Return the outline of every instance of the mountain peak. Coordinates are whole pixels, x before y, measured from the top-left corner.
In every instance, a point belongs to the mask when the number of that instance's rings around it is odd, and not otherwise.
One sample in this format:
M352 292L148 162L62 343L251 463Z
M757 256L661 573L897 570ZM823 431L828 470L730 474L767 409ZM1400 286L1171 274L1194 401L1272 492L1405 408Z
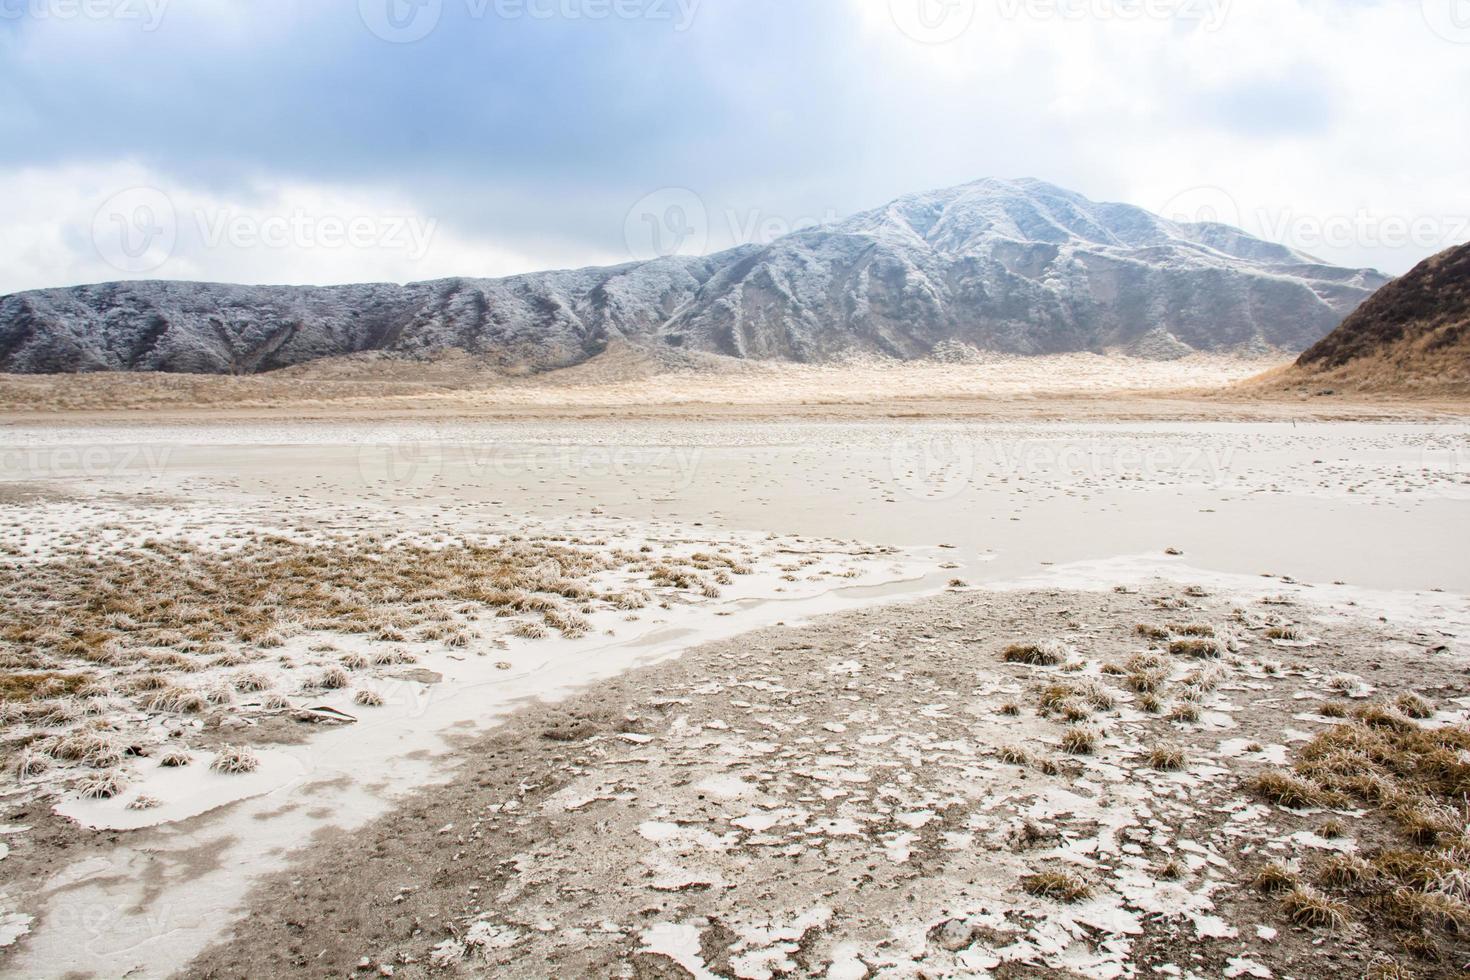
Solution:
M1320 339L1387 279L1369 270L1338 269L1225 225L1172 223L1132 205L1101 203L1035 178L985 178L955 187L905 196L831 226L802 230L763 246L743 246L715 255L490 279L312 288L140 282L41 291L0 298L0 371L156 370L231 373L262 371L365 350L416 356L457 348L506 366L543 369L575 364L601 353L613 340L688 348L740 357L817 361L859 351L904 359L925 357L944 344L1023 354L1118 350L1150 356L1201 351L1300 350Z

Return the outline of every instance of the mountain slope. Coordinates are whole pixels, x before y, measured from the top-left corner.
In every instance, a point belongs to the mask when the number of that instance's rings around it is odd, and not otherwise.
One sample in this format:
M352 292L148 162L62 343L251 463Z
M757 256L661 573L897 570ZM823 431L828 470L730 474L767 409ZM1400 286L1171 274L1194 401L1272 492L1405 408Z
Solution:
M793 233L764 246L745 246L702 258L673 257L609 268L539 273L508 278L328 287L254 287L190 283L134 282L28 292L0 298L0 370L26 373L110 370L253 373L366 350L418 355L459 348L503 366L539 370L581 363L619 339L744 357L820 361L862 351L906 359L927 356L941 342L1022 354L1121 350L1147 356L1175 356L1193 351L1301 350L1324 335L1387 279L1374 271L1336 268L1222 225L1172 223L1127 204L1100 204L1036 180L983 180L954 189L906 197L834 225Z
M1470 243L1436 254L1376 293L1329 335L1306 351L1296 363L1299 374L1330 374L1342 381L1413 385L1470 383Z

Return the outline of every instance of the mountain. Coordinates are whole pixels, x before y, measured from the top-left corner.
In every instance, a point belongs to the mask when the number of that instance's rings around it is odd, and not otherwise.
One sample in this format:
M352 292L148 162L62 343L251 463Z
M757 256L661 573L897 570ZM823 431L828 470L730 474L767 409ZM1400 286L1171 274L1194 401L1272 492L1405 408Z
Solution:
M140 281L27 292L0 298L0 370L21 373L127 370L249 374L365 350L417 356L458 348L505 367L539 370L578 364L620 340L751 358L821 361L861 352L914 360L955 342L993 351L1026 354L1121 351L1160 358L1201 351L1301 350L1322 337L1388 279L1373 271L1338 268L1220 224L1172 223L1131 205L1098 203L1040 181L989 179L938 192L909 196L840 222L700 258L672 257L606 268L538 273L499 279L455 279L398 286L276 287Z
M1385 386L1470 385L1470 242L1434 255L1372 296L1325 338L1307 350L1297 361L1297 374L1331 376L1343 382Z

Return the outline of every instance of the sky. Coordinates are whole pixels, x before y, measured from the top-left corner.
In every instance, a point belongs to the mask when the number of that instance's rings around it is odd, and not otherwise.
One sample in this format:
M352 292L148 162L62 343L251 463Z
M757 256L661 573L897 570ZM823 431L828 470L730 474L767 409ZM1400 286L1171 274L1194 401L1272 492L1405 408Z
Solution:
M625 262L669 250L712 251L846 216L903 195L991 177L1038 177L1098 200L1129 202L1172 218L1221 220L1335 263L1401 273L1429 254L1470 239L1470 0L0 0L0 293L136 277L274 283L409 281Z

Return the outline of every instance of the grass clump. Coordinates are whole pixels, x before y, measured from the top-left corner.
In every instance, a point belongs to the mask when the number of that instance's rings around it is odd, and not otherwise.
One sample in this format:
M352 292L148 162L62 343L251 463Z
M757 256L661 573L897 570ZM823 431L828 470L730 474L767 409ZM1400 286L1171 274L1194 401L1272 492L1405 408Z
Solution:
M1187 760L1185 752L1177 747L1169 747L1162 746L1152 749L1149 753L1147 759L1149 766L1157 771L1172 772L1179 771L1185 768Z
M84 799L110 799L122 793L127 788L127 778L121 770L113 769L92 774L83 779L78 786L78 792Z
M1182 701L1173 707L1168 716L1171 721L1187 724L1197 724L1201 718L1201 710L1198 704L1191 701Z
M1278 863L1270 863L1261 868L1250 882L1251 887L1262 894L1276 894L1300 887L1301 879L1297 873Z
M1282 899L1283 911L1294 924L1309 928L1337 929L1346 925L1350 911L1347 905L1332 899L1318 891L1306 886L1299 886L1286 893Z
M1091 896L1092 888L1086 881L1074 874L1062 871L1047 871L1023 877L1022 884L1027 894L1060 902L1072 903L1084 900Z
M1417 720L1425 720L1431 718L1435 712L1434 705L1413 692L1406 692L1396 697L1393 703L1394 707L1406 717Z
M210 766L211 770L227 774L243 774L256 771L259 766L259 758L247 748L236 746L222 746Z
M1002 652L1003 662L1024 664L1034 666L1057 666L1064 662L1067 654L1065 648L1055 641L1040 641L1042 642L1011 644Z
M1169 652L1174 655L1202 659L1219 659L1223 654L1223 649L1219 643L1212 639L1203 639L1193 638L1175 640L1169 644Z
M1065 752L1075 755L1090 755L1095 752L1098 741L1097 733L1086 727L1079 725L1071 725L1063 734L1061 741L1061 747Z
M1326 794L1318 785L1287 772L1277 770L1260 774L1250 781L1250 789L1263 799L1277 805L1293 809L1302 809L1321 806L1326 802Z

